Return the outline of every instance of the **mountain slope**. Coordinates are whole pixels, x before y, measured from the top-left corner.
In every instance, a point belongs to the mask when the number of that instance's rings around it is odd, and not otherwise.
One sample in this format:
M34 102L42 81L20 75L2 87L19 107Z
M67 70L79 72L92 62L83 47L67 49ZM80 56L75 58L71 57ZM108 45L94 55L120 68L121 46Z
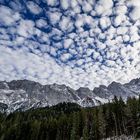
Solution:
M75 90L65 85L51 84L53 85L42 85L39 83L31 81L25 80L16 80L9 82L0 82L0 111L2 112L6 111L7 112L12 112L16 110L26 110L30 108L34 108L47 106L51 106L57 104L61 102L73 102L77 103L82 106L87 107L95 106L101 104L108 102L108 101L113 99L114 96L120 97L120 96L125 100L128 96L133 96L137 97L139 95L140 91L140 79L134 79L128 83L124 84L113 82L107 87L103 85L100 86L95 88L94 89L93 91L87 88L82 87L77 90Z

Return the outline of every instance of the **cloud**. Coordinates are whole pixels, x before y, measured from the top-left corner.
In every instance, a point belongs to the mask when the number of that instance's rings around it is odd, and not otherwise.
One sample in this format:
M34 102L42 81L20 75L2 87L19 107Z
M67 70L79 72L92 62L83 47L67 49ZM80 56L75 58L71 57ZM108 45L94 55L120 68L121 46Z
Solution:
M37 4L31 1L28 1L27 4L28 9L34 14L39 14L42 10Z
M61 22L60 20L59 25L62 31L71 31L73 28L73 22L72 24L71 19L65 16L63 16Z
M107 28L111 25L110 19L107 17L102 17L100 20L100 25L103 30Z
M61 13L57 12L48 12L49 16L49 18L52 24L57 24L59 21L61 17Z
M136 20L140 18L140 6L138 6L134 7L134 8L130 14L130 17L134 20Z
M46 20L44 19L38 19L36 22L36 26L40 28L42 28L48 25Z
M57 0L45 0L49 6L55 6L57 4Z
M108 0L108 2L107 2L103 0L99 0L97 3L96 7L95 8L96 13L99 15L110 15L111 14L111 10L113 5L113 1L112 0Z
M19 25L16 27L18 28L17 33L19 35L27 38L31 35L33 35L34 29L34 25L35 23L31 20L21 20Z
M102 84L106 85L115 80L123 83L139 76L140 66L140 38L139 29L140 25L139 6L140 8L139 0L125 0L113 2L113 0L104 1L104 0L95 1L87 0L86 1L80 0L74 0L68 1L62 0L58 1L54 0L42 0L38 2L28 1L24 0L24 4L18 1L11 2L8 4L3 1L0 2L0 74L0 80L27 79L37 81L43 84L50 84L54 83L65 84L76 89L82 86L86 86L92 89L96 86Z
M17 13L13 11L8 7L1 5L0 6L0 25L4 25L7 26L5 25L9 26L15 24L15 22L19 20L20 18L20 17L19 13Z
M60 0L61 7L65 10L68 9L70 4L69 5L69 0Z

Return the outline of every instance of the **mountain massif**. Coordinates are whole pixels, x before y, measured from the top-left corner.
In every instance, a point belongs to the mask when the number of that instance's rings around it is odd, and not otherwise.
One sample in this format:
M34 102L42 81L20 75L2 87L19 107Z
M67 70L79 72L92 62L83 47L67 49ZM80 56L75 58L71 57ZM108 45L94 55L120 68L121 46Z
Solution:
M82 87L77 90L75 90L65 85L51 84L53 85L42 85L39 83L27 80L14 80L10 82L1 81L0 84L0 111L9 113L18 110L27 110L31 108L35 108L49 106L55 105L62 102L67 102L76 103L84 107L90 107L95 106L106 103L110 101L114 98L114 96L120 97L120 95L124 101L128 98L126 97L138 97L140 93L140 79L134 79L129 82L130 83L122 84L115 82L113 82L108 86L101 85L91 90L88 88Z

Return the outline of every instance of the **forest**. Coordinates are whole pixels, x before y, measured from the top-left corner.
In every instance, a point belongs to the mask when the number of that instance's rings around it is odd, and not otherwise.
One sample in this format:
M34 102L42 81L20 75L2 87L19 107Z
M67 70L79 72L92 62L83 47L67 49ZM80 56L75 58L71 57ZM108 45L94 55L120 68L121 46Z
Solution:
M0 140L102 140L106 138L117 137L122 135L131 136L135 139L140 139L140 98L129 97L125 103L120 96L120 98L114 97L113 101L106 104L94 107L88 108L84 108L74 103L61 103L57 105L50 107L40 108L36 109L32 109L25 111L17 111L10 114L2 113L0 115Z

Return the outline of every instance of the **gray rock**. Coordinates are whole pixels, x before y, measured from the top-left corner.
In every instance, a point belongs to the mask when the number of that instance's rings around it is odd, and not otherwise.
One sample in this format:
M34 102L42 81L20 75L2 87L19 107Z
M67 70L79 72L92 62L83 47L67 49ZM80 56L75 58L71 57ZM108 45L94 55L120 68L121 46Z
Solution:
M85 107L89 107L105 103L112 100L114 96L120 97L120 96L125 100L129 96L133 96L137 97L139 95L140 91L140 79L135 79L126 84L121 84L116 82L112 82L108 87L102 85L98 87L94 88L94 90L90 90L89 88L82 87L77 90L75 90L65 85L51 84L53 85L42 85L39 83L33 81L25 80L16 80L9 82L0 82L0 100L1 106L0 111L3 111L12 112L16 110L26 110L32 108L36 108L40 107L51 106L57 104L61 102L73 102Z

